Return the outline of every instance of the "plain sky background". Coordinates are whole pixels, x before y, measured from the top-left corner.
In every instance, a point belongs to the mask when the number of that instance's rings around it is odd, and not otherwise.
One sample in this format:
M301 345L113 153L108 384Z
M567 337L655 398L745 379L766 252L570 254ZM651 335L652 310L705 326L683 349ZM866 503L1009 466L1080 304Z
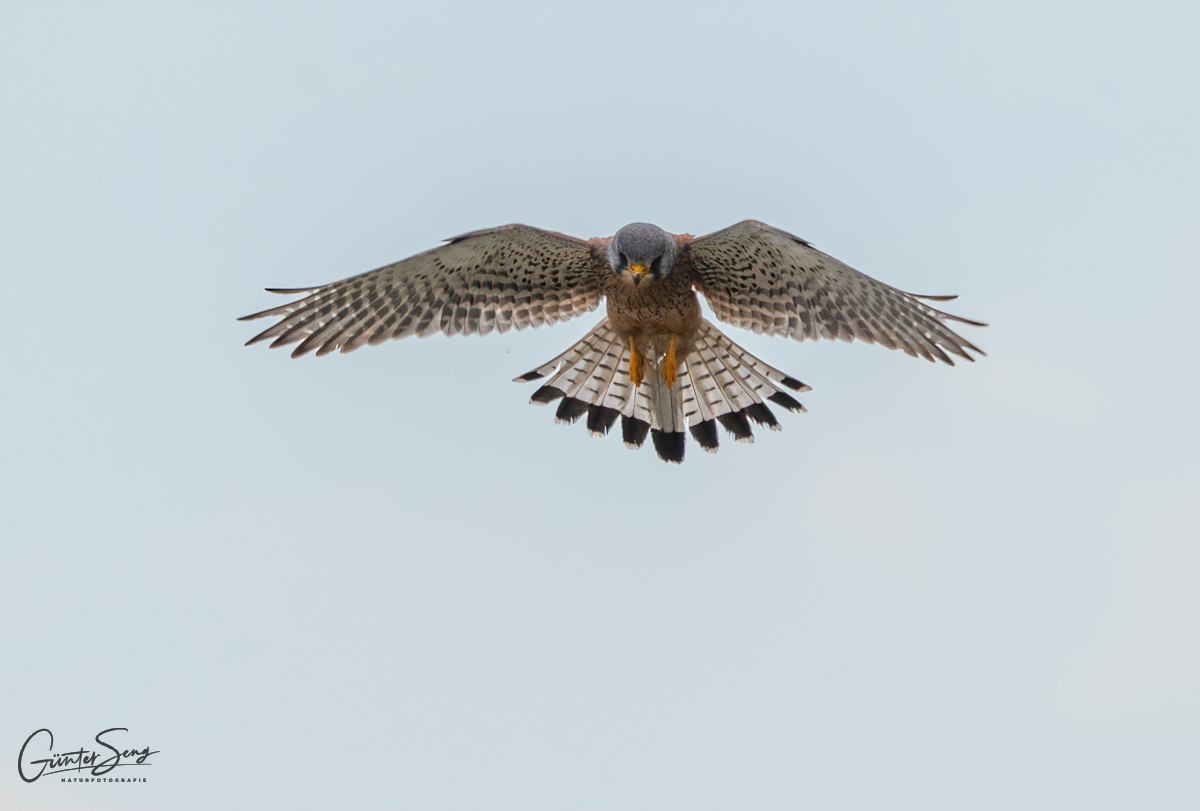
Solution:
M22 3L0 5L0 262L5 356L0 369L0 806L7 808L632 808L1193 809L1200 805L1200 444L1196 314L1200 298L1200 4L1183 3L393 4ZM700 235L748 217L779 225L872 276L917 293L961 293L948 310L993 324L963 332L990 356L952 369L865 344L801 343L727 331L756 355L812 385L804 415L781 414L784 430L673 466L554 421L513 378L562 351L599 318L485 338L413 339L316 360L241 344L260 328L233 319L282 302L261 289L325 283L402 258L464 231L518 221L591 238L640 219ZM89 746L96 731L118 726L159 753L144 785L21 783L14 760L30 732L49 726L61 748Z

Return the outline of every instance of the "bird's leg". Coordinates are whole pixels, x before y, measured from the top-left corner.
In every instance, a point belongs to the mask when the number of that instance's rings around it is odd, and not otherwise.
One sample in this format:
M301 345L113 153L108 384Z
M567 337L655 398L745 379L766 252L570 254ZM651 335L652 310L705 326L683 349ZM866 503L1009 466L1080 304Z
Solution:
M630 352L629 371L632 384L635 389L643 382L642 356L638 349L635 336L630 336L629 341Z
M676 379L677 368L676 353L677 335L672 333L670 337L669 346L663 362L663 374L666 385L668 389L672 388Z

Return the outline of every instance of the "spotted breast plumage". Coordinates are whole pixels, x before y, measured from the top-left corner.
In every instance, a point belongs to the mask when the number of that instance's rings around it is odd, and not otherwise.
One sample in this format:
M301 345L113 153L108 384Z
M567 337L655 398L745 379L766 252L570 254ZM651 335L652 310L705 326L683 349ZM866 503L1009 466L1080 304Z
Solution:
M718 450L718 423L737 440L753 441L751 422L777 431L780 426L768 402L794 412L805 409L790 393L810 388L743 350L703 317L697 294L703 295L718 320L759 333L803 339L859 339L953 365L952 354L970 360L982 351L947 327L948 319L981 327L982 323L946 313L926 303L956 298L909 294L875 280L820 252L799 237L749 219L706 236L674 235L647 223L628 224L612 237L584 240L519 224L467 233L442 246L376 270L319 287L268 290L301 298L240 319L279 317L279 321L249 340L248 345L271 338L271 347L295 344L293 358L314 351L318 356L412 335L485 333L557 323L606 305L606 317L563 354L516 379L520 381L544 380L532 397L534 404L557 402L556 419L570 424L585 416L589 432L605 435L619 422L625 444L641 448L648 435L663 461L682 462L687 432L706 451Z

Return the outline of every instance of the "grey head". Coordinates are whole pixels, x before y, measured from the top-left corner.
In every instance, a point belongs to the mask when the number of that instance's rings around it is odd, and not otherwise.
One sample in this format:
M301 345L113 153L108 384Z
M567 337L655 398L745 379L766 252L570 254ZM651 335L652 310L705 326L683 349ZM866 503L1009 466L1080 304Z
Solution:
M659 282L675 267L678 255L678 245L674 236L654 225L646 223L633 223L622 228L615 234L608 246L608 261L617 274L629 274L635 286L648 278Z

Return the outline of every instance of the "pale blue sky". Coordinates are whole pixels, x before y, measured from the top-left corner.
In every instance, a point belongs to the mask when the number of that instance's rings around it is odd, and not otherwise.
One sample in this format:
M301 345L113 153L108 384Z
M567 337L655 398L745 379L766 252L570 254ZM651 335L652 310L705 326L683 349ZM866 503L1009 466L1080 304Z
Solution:
M1195 359L1200 280L1200 5L1006 2L530 5L5 3L0 9L0 251L5 307L0 415L0 697L0 806L28 808L1194 808L1200 803L1199 378ZM727 330L752 352L813 386L806 415L782 415L783 431L675 466L554 422L512 379L577 341L599 316L517 335L409 340L318 360L242 345L257 329L233 319L279 302L261 289L327 282L407 256L461 232L516 220L590 238L640 219L699 235L751 216L791 231L866 273L915 292L962 294L950 310L993 324L967 333L990 357L948 369L874 346L783 341ZM161 751L144 786L23 784L12 763L25 736L43 726L74 749L113 725Z

